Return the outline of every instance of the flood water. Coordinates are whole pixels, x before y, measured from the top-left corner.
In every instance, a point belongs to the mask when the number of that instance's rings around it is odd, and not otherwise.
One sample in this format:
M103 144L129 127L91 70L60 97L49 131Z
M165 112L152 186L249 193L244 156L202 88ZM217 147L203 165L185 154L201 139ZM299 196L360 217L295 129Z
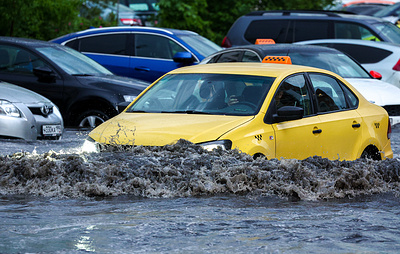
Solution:
M29 142L13 140L1 140L0 156L0 253L251 253L399 253L400 246L400 128L394 128L391 141L396 158L384 161L357 160L349 162L331 161L316 157L303 160L253 160L248 156L233 151L205 152L197 146L184 141L161 148L135 148L131 151L96 154L82 154L79 149L87 133L68 129L63 140Z

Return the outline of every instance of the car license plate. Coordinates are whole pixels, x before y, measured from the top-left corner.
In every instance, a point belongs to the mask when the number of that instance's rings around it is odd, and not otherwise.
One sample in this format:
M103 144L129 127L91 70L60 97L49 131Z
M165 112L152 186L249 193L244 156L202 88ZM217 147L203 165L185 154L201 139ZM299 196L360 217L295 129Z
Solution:
M62 130L61 125L43 125L42 131L44 136L57 136L62 134Z

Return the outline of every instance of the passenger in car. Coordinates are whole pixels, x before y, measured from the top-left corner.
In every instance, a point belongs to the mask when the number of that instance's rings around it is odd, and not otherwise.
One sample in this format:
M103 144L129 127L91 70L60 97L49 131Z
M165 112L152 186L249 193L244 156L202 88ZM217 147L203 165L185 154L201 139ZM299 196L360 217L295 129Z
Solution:
M317 99L320 113L321 112L325 112L332 111L340 109L339 108L331 97L324 91L320 88L319 87L316 91Z
M206 108L209 109L219 109L225 107L226 105L224 101L225 97L225 93L224 86L222 82L204 81L201 82L198 94L199 98L194 94L190 95L188 99L180 106L186 109L184 110L195 109L197 110Z

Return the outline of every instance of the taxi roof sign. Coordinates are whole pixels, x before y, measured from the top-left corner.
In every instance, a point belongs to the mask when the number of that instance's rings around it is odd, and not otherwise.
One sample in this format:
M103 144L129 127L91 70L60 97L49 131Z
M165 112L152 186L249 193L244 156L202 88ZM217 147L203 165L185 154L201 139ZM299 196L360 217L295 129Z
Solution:
M275 41L272 39L256 39L255 45L256 43L256 45L267 44L275 44Z
M271 63L288 64L292 64L291 59L289 56L267 56L263 59L262 63Z

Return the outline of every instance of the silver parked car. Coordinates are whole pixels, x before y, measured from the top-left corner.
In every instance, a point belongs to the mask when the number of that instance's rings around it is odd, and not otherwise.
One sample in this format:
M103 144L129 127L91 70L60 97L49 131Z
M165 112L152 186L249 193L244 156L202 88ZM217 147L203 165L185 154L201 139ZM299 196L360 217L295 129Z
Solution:
M33 141L39 139L60 139L63 133L64 127L63 119L59 110L50 100L30 90L8 83L0 81L0 138L11 138L24 139L29 141Z

